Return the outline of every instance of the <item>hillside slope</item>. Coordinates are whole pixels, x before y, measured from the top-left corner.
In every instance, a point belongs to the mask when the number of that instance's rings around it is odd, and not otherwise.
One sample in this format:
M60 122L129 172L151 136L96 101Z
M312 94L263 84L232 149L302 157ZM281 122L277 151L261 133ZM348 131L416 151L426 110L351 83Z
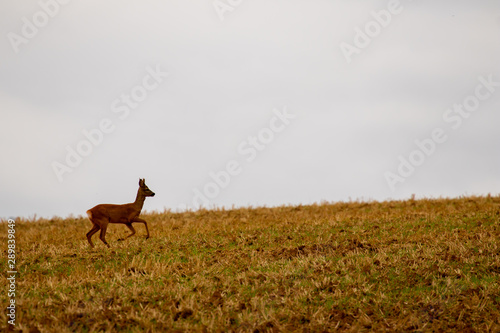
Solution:
M28 221L16 220L17 277L16 296L16 328L31 332L146 331L189 330L262 332L293 331L342 331L447 330L500 331L500 197L487 196L453 199L338 203L307 206L145 214L152 237L146 241L144 226L137 224L137 235L124 241L117 240L129 233L125 225L110 225L106 237L112 248L107 248L94 236L95 249L89 248L85 235L92 226L86 218L76 218ZM4 220L0 242L7 244L7 224ZM0 293L1 304L8 304L7 292ZM3 326L7 322L6 311L0 314ZM7 251L0 261L7 268Z

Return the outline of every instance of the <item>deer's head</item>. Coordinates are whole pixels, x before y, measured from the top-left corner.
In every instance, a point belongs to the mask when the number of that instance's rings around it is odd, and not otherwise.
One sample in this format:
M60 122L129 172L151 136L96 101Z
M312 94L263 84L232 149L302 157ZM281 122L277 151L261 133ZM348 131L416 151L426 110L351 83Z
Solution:
M145 197L151 196L151 197L155 196L155 193L149 189L147 185L145 183L145 179L140 179L139 182L139 191L143 193Z

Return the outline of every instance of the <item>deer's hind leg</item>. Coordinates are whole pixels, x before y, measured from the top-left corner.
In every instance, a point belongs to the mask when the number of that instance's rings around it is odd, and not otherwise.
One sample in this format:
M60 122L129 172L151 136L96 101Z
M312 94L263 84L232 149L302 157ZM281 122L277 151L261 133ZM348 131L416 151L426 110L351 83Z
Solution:
M86 234L87 239L91 247L94 248L94 244L93 244L91 239L92 237L100 228L99 224L97 223L96 222L92 212L92 210L89 210L86 212L90 221L93 225L92 229Z
M100 238L103 243L109 248L111 246L106 242L105 237L108 225L108 221L104 220L102 220L100 224Z
M93 244L91 239L94 234L101 229L100 228L97 224L93 223L93 227L86 235L88 241L91 247L94 248L94 244Z

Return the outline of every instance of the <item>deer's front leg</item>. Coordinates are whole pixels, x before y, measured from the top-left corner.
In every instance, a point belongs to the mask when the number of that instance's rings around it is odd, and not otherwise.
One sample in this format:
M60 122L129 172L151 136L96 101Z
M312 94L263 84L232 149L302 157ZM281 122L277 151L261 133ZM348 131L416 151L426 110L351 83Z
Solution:
M134 222L143 223L145 226L147 232L147 236L146 238L147 240L150 236L147 223L145 220L138 217L134 218L132 222Z
M133 228L132 223L133 222L128 222L130 223L124 223L128 228L131 232L132 233L127 236L128 237L117 239L120 241L124 241L124 240L129 238L135 234L136 232L137 231Z
M126 225L129 229L131 231L131 235L130 233L126 238L128 238L132 236L136 233L136 230L133 228L132 223L127 223Z

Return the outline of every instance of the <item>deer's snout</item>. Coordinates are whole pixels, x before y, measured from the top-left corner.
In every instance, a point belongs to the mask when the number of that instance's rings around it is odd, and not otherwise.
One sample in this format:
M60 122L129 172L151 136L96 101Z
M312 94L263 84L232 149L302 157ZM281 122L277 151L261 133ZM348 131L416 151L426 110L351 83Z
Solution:
M153 191L151 195L152 196L153 196L154 198L155 194Z

